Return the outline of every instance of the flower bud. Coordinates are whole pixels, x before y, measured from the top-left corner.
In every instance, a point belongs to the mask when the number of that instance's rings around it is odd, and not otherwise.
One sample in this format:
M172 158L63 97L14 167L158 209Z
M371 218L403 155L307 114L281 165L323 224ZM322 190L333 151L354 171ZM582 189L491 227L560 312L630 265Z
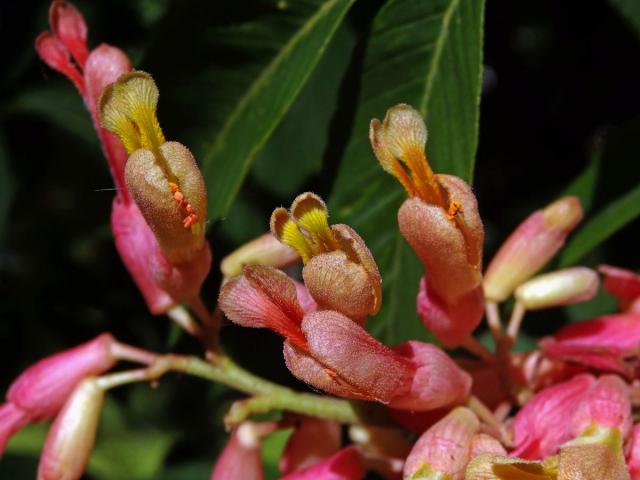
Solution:
M105 392L98 384L95 378L90 377L84 380L77 386L58 415L49 432L41 455L38 470L38 480L78 480L83 474L93 448Z
M157 239L161 250L172 264L186 263L198 256L204 245L204 222L206 218L207 196L204 180L190 151L178 142L166 142L155 114L159 93L151 77L143 72L132 72L121 77L103 91L99 104L100 116L103 127L118 135L130 155L125 168L125 180L127 187Z
M500 302L506 300L517 287L540 270L557 252L563 245L568 234L572 231L583 216L583 210L577 197L564 197L552 203L544 209L535 212L519 225L500 248L487 269L483 283L485 296L489 301Z
M222 259L220 268L225 278L230 278L241 274L244 266L253 264L271 266L277 268L282 268L299 261L299 256L295 250L276 239L272 233L266 233L246 243Z
M374 259L364 242L354 230L345 225L337 225L329 226L326 206L320 197L308 192L298 196L294 201L289 212L282 208L275 209L271 218L271 230L276 238L297 251L305 263L303 274L306 286L320 308L338 311L352 319L362 323L367 315L374 315L379 311L381 304L381 278Z
M359 451L352 445L341 450L330 457L319 462L302 470L291 473L281 478L281 480L362 480L365 474L365 472ZM253 477L241 477L249 479ZM224 477L229 479L232 477Z
M472 411L464 407L458 407L420 436L406 460L404 468L404 479L447 478L453 480L462 480L464 476L464 469L470 459L471 451L471 441L480 428L480 422Z
M271 422L259 423L245 422L234 430L218 459L211 476L210 480L230 480L251 479L260 480L264 478L261 455L262 439L277 428L276 424Z
M71 3L61 0L54 0L50 6L49 15L49 20L53 33L62 43L71 54L80 68L84 68L86 60L89 54L86 44L87 40L87 26L82 15Z
M599 286L599 279L596 272L586 267L573 267L537 276L521 285L515 290L515 297L526 309L533 310L573 304L591 300L597 293Z

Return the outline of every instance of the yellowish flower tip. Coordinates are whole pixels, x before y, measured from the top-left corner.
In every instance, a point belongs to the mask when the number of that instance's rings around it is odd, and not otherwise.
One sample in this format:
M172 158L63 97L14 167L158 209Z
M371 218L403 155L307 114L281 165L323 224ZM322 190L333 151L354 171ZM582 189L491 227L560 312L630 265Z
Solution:
M583 217L583 210L579 199L574 196L567 196L559 199L549 205L542 211L546 222L550 226L555 227L567 232L573 230Z
M104 128L116 134L122 141L129 154L139 148L155 150L165 143L165 139L156 116L156 112L159 92L155 83L150 75L144 72L137 71L121 75L117 81L106 87L101 96L99 102L100 119Z
M410 197L417 196L427 203L437 205L455 215L456 209L452 209L451 203L446 196L427 160L425 150L425 146L428 136L425 124L419 112L407 104L398 104L388 110L383 122L373 119L370 124L370 140L375 154L384 170L398 179L405 189Z
M597 444L604 445L615 455L623 455L623 441L621 433L619 429L615 427L609 427L603 426L595 422L594 422L583 430L579 436L562 446L566 447Z
M270 224L273 235L280 241L296 250L305 264L316 254L333 251L339 248L335 237L328 222L328 214L326 205L318 195L308 192L300 195L293 201L290 212L281 207L276 209L272 214Z
M453 477L445 473L438 471L431 466L428 462L426 462L412 474L408 478L408 480L454 480Z
M130 155L130 159L134 157L133 153L139 149L151 151L155 163L160 169L180 214L180 220L183 228L199 238L203 236L202 224L206 212L201 208L196 211L195 205L203 202L187 199L182 181L185 173L178 164L183 165L184 161L177 162L167 156L181 149L165 148L167 144L156 115L159 93L157 86L149 74L139 71L134 71L120 76L115 82L104 89L98 104L101 122L103 127L117 135ZM138 197L141 200L147 200L144 183L140 185L128 185L134 191L134 198ZM135 168L128 169L133 172ZM138 189L142 190L136 195Z

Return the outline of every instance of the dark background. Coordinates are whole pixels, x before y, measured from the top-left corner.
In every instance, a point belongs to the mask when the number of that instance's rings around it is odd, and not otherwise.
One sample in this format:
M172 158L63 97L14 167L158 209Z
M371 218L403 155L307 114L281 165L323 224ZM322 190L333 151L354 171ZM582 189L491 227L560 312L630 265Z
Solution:
M179 334L164 317L151 317L112 245L108 220L113 193L107 168L87 115L71 84L40 62L32 48L36 35L47 28L47 1L4 1L0 5L0 48L3 72L0 84L0 392L25 367L44 356L109 331L122 340L159 351L199 352L195 343ZM600 175L591 214L637 185L640 172L640 77L638 36L607 2L487 2L485 32L485 75L475 187L487 232L488 256L525 215L553 199L587 166L597 144L602 148ZM160 121L168 137L195 146L212 141L203 124L225 100L226 92L207 92L199 79L222 66L229 70L245 66L253 58L239 58L229 44L203 42L209 27L219 28L266 14L272 6L266 2L77 1L88 22L91 47L103 41L122 47L131 56L135 67L152 72L161 86ZM224 438L219 420L235 394L190 378L174 376L163 381L155 392L145 385L122 389L110 395L92 468L96 478L206 478ZM314 162L290 179L284 169L275 175L287 188L265 182L266 156L259 157L228 220L212 227L209 235L214 253L213 273L204 290L205 300L213 306L219 281L216 262L241 242L266 230L269 212L307 188L328 196L348 135L358 91L358 68L366 43L366 31L381 2L359 2L348 15L345 31L355 44L338 78L338 107L328 115L329 133L313 156ZM253 370L285 383L292 381L280 361L280 340L264 332L241 331L228 326L223 337L230 351ZM45 429L37 426L14 440L0 466L0 478L32 478ZM631 224L584 260L589 266L602 262L639 269L638 224ZM536 314L526 321L525 331L538 334L553 331L561 321L611 308L610 300L603 297L585 308Z

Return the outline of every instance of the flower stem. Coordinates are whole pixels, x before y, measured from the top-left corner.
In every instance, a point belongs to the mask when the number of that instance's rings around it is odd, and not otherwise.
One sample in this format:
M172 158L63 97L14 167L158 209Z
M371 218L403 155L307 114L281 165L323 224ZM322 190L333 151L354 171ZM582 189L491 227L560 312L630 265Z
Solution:
M526 308L520 302L516 301L508 324L507 331L507 338L512 347L515 342L518 335L523 318L526 312Z
M203 330L196 320L190 314L187 309L182 306L175 306L166 313L168 317L189 334L197 338L203 338Z

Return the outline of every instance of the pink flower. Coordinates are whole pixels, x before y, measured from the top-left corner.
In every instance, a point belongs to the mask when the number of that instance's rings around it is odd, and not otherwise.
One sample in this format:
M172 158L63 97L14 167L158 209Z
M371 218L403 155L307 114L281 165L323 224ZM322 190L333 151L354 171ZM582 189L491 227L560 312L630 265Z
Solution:
M4 450L6 443L13 434L28 423L50 419L57 414L75 387L86 377L100 374L108 370L116 363L116 359L112 354L110 348L114 341L110 334L103 334L88 342L46 358L27 369L12 383L7 394L7 402L0 407L0 455Z
M261 447L263 438L277 429L277 424L272 422L258 423L245 422L234 430L218 459L211 476L210 480L262 480L264 476L261 457Z
M75 480L80 479L85 469L93 448L104 397L104 391L98 384L95 378L87 378L78 384L58 415L49 432L41 455L38 470L38 480Z
M463 400L468 394L471 382L469 376L455 365L449 357L436 347L418 342L409 342L394 349L381 344L357 323L337 311L325 310L305 313L298 302L296 289L292 281L283 273L273 268L260 266L246 266L243 275L228 282L221 291L219 305L230 320L244 326L270 329L285 337L284 354L287 366L296 377L317 388L347 398L374 400L401 408L419 410L431 409Z
M292 435L288 440L284 451L280 459L279 466L280 473L283 475L306 468L337 452L340 448L341 442L341 432L339 423L310 417L304 417L299 420Z
M513 426L515 449L513 456L525 459L540 459L556 453L560 445L573 438L570 428L570 419L587 391L597 382L593 376L586 374L580 374L565 382L559 383L543 390L536 394L516 415Z
M574 323L561 328L554 336L543 339L540 343L540 347L547 356L552 359L570 361L585 365L591 368L619 373L629 376L633 375L634 366L628 361L633 358L637 358L640 346L640 314L621 314L600 317L591 320Z
M186 263L174 264L168 260L160 249L156 238L131 197L125 182L125 165L129 156L119 139L101 126L98 110L98 101L104 89L118 79L121 75L131 71L131 63L126 54L117 48L103 44L89 52L87 46L87 26L81 14L71 3L61 0L55 0L50 7L49 21L52 32L41 32L36 41L36 50L43 61L52 68L67 76L74 84L82 96L102 144L117 191L112 208L111 222L116 246L122 260L141 292L151 312L155 314L163 313L179 302L189 302L199 294L200 287L210 268L211 254L208 244L201 249L195 258Z
M620 309L629 313L640 313L640 277L631 271L607 265L601 265L598 269L604 276L604 288L617 299Z
M281 480L361 480L365 473L361 458L357 448L352 445L341 450L330 457L304 469L299 471L293 472L281 478ZM254 477L243 477L248 479Z

